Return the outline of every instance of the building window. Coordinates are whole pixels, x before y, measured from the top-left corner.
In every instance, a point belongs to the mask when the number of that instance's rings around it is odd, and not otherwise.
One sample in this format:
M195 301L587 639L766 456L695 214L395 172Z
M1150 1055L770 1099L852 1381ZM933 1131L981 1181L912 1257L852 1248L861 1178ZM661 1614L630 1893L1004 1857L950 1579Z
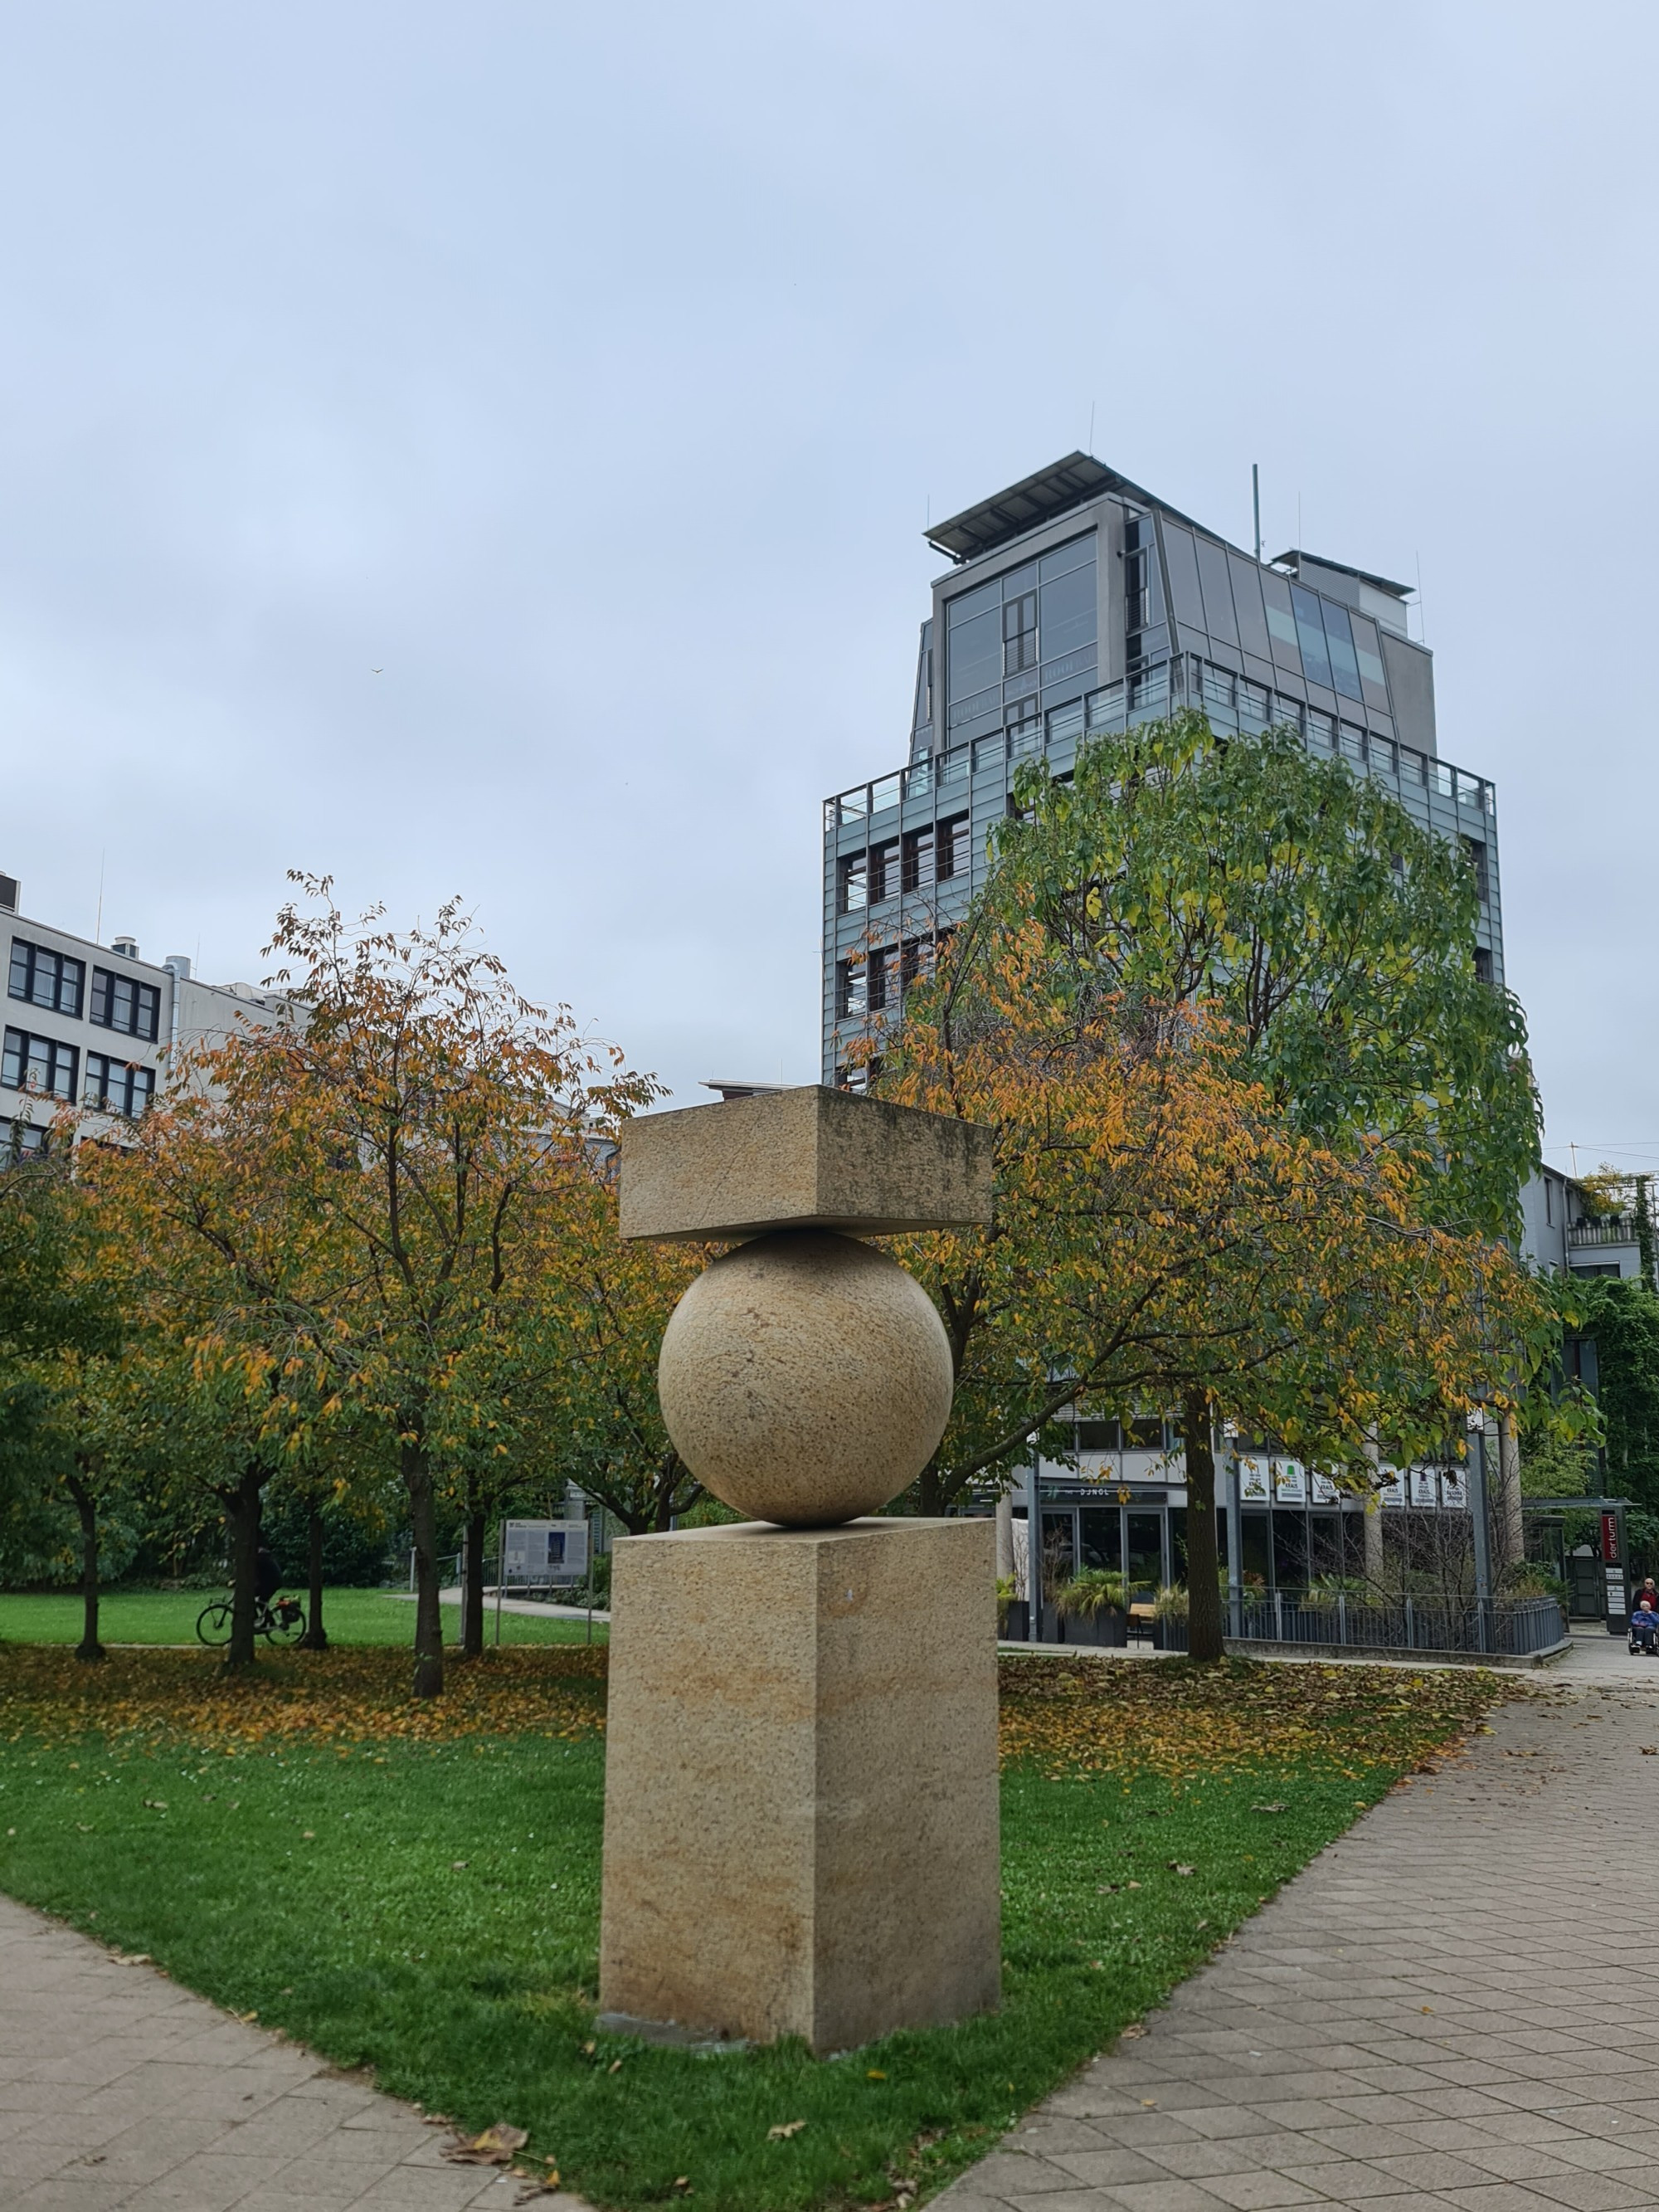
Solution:
M842 857L838 863L838 885L837 912L843 915L861 909L866 905L868 891L868 854L864 851Z
M157 1039L159 1028L160 988L95 966L93 972L89 1016L93 1024L152 1042Z
M1038 656L1037 593L1031 590L1006 600L1003 609L1004 676L1016 675L1037 664Z
M907 989L931 980L935 967L935 946L933 939L924 937L904 941L901 954L901 973L902 987Z
M1553 1226L1553 1185L1547 1173L1544 1179L1544 1188L1546 1218L1547 1225Z
M866 1093L880 1075L882 1065L880 1055L875 1055L854 1066L842 1065L836 1069L836 1087L860 1094Z
M1474 872L1478 896L1481 903L1487 904L1489 898L1489 874L1487 846L1483 841L1466 836L1460 841Z
M861 958L840 961L836 968L836 1018L863 1018L868 1008L867 991L868 979L866 963Z
M1127 1449L1162 1450L1164 1447L1164 1425L1162 1417L1148 1416L1132 1419L1126 1425L1125 1444Z
M892 956L890 950L878 949L871 951L868 959L867 1006L871 1012L884 1011L889 1003L889 976Z
M48 1151L51 1133L48 1126L26 1121L0 1120L0 1166L15 1164L20 1159L41 1156Z
M81 1013L85 964L78 959L15 938L12 943L9 975L9 997L78 1018Z
M3 1037L3 1052L0 1055L0 1085L14 1090L28 1090L70 1102L75 1097L77 1052L75 1047L7 1026Z
M83 1104L135 1119L144 1114L154 1099L155 1070L101 1053L87 1053Z
M1082 1419L1076 1423L1076 1447L1080 1450L1117 1451L1121 1447L1120 1425L1116 1419Z
M902 872L902 890L911 892L929 889L934 883L935 832L933 826L907 833L903 840Z
M935 866L937 877L942 880L969 876L971 865L971 823L969 815L965 812L938 824Z
M869 854L868 881L868 899L872 905L898 894L900 841L895 839L871 848Z
M1493 955L1490 950L1485 947L1477 946L1474 950L1474 970L1477 981L1490 985L1494 980Z

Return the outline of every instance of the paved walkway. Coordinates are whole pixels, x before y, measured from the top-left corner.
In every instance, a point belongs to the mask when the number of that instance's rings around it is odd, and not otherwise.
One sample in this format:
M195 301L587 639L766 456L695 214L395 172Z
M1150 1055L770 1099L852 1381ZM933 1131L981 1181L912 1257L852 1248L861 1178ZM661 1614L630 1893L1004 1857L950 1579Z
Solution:
M956 2212L1268 2212L1298 2205L1399 2212L1612 2212L1659 2201L1659 2057L1641 2021L1659 1972L1659 1661L1647 1677L1555 1678L1498 1712L1467 1755L1388 1797L1258 1915L1144 2027L1029 2115L995 2152L935 2201Z
M462 2212L466 2206L514 2207L521 2185L490 2168L449 2165L441 2155L451 2133L281 2039L233 2019L144 1965L123 1966L103 1948L9 1900L0 1899L0 2205L8 2212L347 2212L347 2208L380 2208L380 2212ZM585 2212L574 2196L538 2191L532 2201L547 2212Z

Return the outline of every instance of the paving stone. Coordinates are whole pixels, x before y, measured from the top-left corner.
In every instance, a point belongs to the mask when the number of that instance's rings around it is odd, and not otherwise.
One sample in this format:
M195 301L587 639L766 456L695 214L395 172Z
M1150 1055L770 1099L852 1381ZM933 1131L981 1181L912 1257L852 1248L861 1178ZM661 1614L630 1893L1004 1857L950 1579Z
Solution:
M454 2212L514 2205L519 2184L487 2169L445 2165L440 2139L413 2110L329 2069L323 2061L183 1991L149 1966L125 1967L95 1942L0 1898L0 2207L6 2212ZM538 2212L588 2212L573 2195L538 2197ZM1078 2122L1045 2118L1026 2124L1102 2141ZM1075 2191L1075 2179L1048 2168L1055 2183Z
M1638 1748L1659 1736L1659 1679L1612 1672L1576 1686L1552 1681L1497 1712L1466 1755L1393 1794L1316 1859L1145 2024L1144 2037L1096 2060L1039 2110L1097 2124L1122 2149L1168 2170L1168 2182L1114 2183L1104 2166L1090 2191L1043 2185L1028 2201L1052 2212L1266 2212L1306 2203L1375 2212L1614 2212L1659 2203L1659 2069L1647 2045L1620 2035L1616 1995L1659 1967L1659 1861L1647 1851L1648 1802L1659 1784ZM945 2212L1023 2200L974 2168L934 2201ZM1563 1898L1573 1898L1573 1960L1560 1959ZM1056 2156L1083 2174L1088 2152Z

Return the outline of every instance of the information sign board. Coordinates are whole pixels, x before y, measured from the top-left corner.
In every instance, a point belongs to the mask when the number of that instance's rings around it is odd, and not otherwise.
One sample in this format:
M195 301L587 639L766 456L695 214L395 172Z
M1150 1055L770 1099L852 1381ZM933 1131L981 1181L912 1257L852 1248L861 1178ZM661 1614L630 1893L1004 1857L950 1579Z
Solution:
M507 1520L503 1525L501 1584L506 1587L536 1587L583 1580L588 1570L588 1529L586 1521L548 1521Z

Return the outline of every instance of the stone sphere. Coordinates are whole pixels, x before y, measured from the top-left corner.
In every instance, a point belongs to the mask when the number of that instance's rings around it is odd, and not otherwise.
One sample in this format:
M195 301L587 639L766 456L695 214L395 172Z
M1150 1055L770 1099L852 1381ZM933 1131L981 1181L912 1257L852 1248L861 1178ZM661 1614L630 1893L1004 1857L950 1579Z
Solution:
M682 1459L709 1492L746 1517L798 1526L834 1525L878 1510L913 1481L936 1448L949 1416L954 1384L948 1342L939 1315L922 1287L890 1257L843 1235L823 1230L777 1232L744 1244L714 1261L682 1296L665 1333L659 1364L659 1398L668 1432Z

